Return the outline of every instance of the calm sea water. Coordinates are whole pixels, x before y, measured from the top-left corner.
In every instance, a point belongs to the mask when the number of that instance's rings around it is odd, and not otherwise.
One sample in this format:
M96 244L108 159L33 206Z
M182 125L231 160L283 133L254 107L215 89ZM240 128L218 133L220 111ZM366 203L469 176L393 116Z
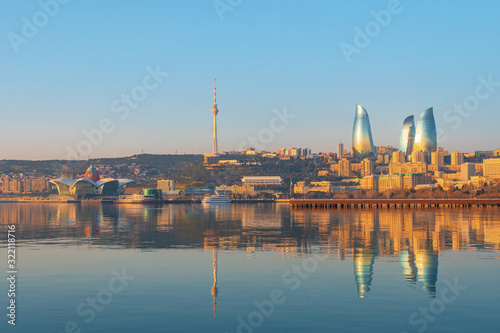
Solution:
M500 332L500 208L470 209L326 210L290 210L286 204L236 204L219 206L185 205L142 206L138 205L8 204L0 204L2 267L7 277L6 224L16 223L17 254L16 327L7 324L8 282L4 278L0 283L3 307L1 332Z

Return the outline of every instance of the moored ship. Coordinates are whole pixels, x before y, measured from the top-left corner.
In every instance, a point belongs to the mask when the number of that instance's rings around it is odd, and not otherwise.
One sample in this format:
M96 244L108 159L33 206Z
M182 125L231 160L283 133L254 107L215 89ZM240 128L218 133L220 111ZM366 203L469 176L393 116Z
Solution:
M202 203L207 204L220 204L231 203L231 200L227 197L216 192L216 193L217 194L206 197L202 200Z

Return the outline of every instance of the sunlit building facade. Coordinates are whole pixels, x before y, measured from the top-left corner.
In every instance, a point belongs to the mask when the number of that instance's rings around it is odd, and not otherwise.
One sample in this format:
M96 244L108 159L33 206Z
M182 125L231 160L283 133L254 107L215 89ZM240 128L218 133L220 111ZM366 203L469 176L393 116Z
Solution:
M432 184L432 177L427 175L419 174L408 174L404 176L403 177L403 188L408 189L412 189L416 187L417 185L428 184Z
M414 151L421 151L427 154L432 152L436 150L437 146L437 137L436 126L432 107L424 111L421 115L417 123L416 127L414 143L413 148Z
M378 191L379 187L379 181L378 183L379 177L378 175L372 175L374 174L367 176L363 177L360 181L360 186L362 189L369 190L374 190Z
M282 180L280 176L245 176L242 178L242 182L246 185L281 185Z
M436 165L439 167L444 165L444 159L445 153L442 151L436 151L431 153L431 163L432 165Z
M461 180L464 181L468 181L472 179L470 178L476 175L476 165L473 163L464 163L462 164L461 165Z
M400 175L394 175L386 176L388 175L384 175L379 177L379 192L384 192L390 190L397 190L403 188L403 177Z
M405 153L404 151L397 151L392 153L392 158L391 163L404 163L406 162L406 158Z
M420 151L414 150L411 155L411 162L416 163L424 163L425 161L424 153Z
M457 151L450 153L451 157L451 165L460 165L464 163L464 154L458 151Z
M372 175L374 172L374 168L375 168L373 160L366 158L362 160L360 164L361 166L360 174L362 177Z
M352 144L354 153L360 158L367 157L373 157L377 158L376 150L375 150L372 138L370 123L368 114L364 108L356 103L356 111L354 123L353 127Z
M415 132L415 128L414 117L412 114L411 116L409 116L404 120L399 143L399 150L403 152L407 155L410 155L412 151L414 143Z
M490 177L493 178L500 178L500 159L496 158L497 159L487 159L483 160L483 172L484 176Z
M338 166L338 176L341 177L350 177L351 175L351 164L350 160L346 159L343 159L339 161Z

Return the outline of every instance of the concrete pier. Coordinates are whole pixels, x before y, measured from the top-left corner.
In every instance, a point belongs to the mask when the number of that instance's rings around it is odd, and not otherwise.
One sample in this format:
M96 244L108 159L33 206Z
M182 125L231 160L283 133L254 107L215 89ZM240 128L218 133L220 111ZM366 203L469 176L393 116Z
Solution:
M407 208L445 208L464 207L468 208L479 207L500 207L500 198L481 198L477 199L469 198L448 198L442 199L429 198L425 199L294 199L290 200L290 208L322 209L349 209L382 208L386 209Z

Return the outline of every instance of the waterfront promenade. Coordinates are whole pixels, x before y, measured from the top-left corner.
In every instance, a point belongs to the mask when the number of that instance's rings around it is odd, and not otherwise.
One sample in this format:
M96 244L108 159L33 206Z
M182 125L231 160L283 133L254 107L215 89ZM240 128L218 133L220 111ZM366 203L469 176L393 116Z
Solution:
M433 207L440 208L467 207L500 207L500 198L426 198L424 199L294 199L290 200L290 207L294 208L317 209L319 208L326 209L373 208L429 208Z

